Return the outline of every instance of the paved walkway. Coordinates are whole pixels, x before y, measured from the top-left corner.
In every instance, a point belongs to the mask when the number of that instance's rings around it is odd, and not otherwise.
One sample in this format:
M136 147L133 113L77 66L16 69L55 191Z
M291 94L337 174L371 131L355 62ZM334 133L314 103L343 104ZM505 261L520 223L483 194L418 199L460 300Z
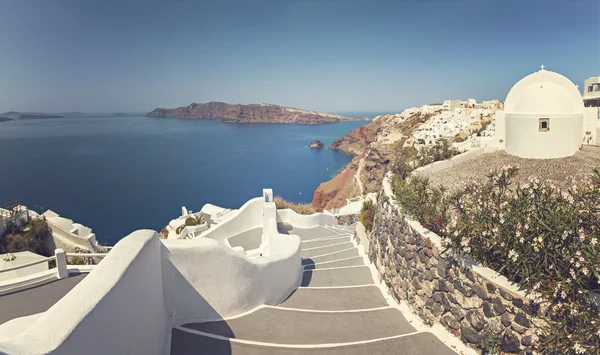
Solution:
M278 306L264 306L245 316L214 322L185 324L172 330L171 355L194 354L241 354L254 355L277 354L320 354L324 355L345 354L353 355L366 354L408 354L456 354L431 333L418 331L409 323L398 309L390 306L373 280L370 270L364 263L352 239L352 230L348 228L326 228L298 229L282 225L280 232L299 235L302 240L302 263L304 267L302 286Z
M10 320L46 311L65 295L83 279L88 274L78 274L61 280L57 280L40 286L34 287L0 296L0 325Z

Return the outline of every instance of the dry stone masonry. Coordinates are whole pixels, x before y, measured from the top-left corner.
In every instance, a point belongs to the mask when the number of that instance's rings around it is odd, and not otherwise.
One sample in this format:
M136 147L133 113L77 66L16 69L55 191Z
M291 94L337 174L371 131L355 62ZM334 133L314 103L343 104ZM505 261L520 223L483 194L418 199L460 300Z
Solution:
M543 318L545 310L525 299L522 292L516 293L503 287L472 270L470 266L457 262L452 256L444 254L435 234L429 231L423 232L416 228L414 222L409 221L386 193L380 193L372 234L368 235L368 257L376 266L382 280L386 283L392 294L398 301L406 301L421 318L429 325L439 322L462 341L477 349L483 349L483 341L496 342L501 350L506 353L525 353L536 338L533 329L544 326Z

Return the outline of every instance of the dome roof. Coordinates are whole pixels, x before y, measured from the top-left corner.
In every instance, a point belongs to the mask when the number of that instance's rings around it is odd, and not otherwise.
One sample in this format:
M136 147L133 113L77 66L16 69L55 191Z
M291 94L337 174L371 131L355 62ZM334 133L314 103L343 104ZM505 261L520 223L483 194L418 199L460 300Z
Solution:
M515 84L507 95L505 102L505 112L519 114L551 114L555 113L566 114L582 114L584 105L582 97L577 87L566 77L558 73L542 69L525 77Z

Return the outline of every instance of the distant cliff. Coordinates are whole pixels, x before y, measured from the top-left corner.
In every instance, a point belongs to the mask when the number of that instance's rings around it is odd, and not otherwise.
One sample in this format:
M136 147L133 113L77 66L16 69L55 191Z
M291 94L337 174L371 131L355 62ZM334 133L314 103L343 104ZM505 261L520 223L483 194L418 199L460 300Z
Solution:
M298 109L268 104L232 105L220 102L211 102L203 104L194 103L188 106L172 109L158 108L147 114L146 117L167 117L191 119L206 119L237 123L280 123L311 124L332 123L359 119L339 115Z
M13 119L35 119L58 118L63 118L68 116L79 115L83 114L80 112L72 112L50 113L26 112L9 111L4 113L0 114L0 120Z

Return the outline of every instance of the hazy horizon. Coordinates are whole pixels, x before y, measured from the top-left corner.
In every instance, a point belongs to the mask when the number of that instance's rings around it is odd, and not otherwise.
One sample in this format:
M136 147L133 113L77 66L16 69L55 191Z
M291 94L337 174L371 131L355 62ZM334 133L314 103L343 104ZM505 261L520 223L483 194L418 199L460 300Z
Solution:
M153 0L144 1L0 0L0 111L105 113L112 112L143 113L158 107L173 108L196 102L220 101L232 104L269 103L303 109L336 113L367 112L397 112L410 107L451 99L504 100L512 85L544 64L548 69L565 75L581 88L586 78L600 75L600 3L596 0L550 0L543 3L531 0L513 1L437 0L356 1L350 0L235 1Z

